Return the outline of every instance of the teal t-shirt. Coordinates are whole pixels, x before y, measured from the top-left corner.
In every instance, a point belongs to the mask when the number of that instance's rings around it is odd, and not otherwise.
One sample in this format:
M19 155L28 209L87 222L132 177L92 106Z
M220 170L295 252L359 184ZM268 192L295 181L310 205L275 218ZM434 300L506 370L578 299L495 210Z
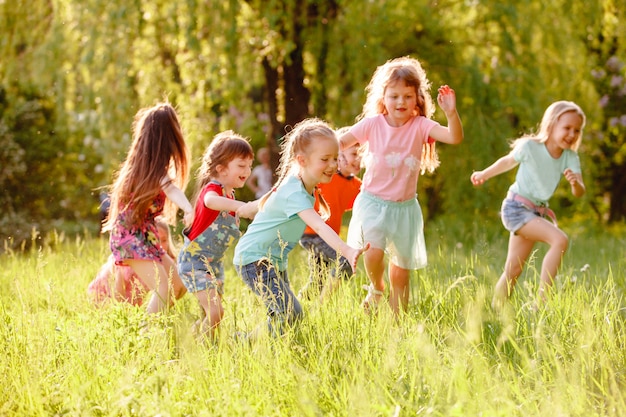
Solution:
M577 153L569 149L565 149L560 157L556 159L550 155L544 143L539 143L530 139L525 142L521 143L512 150L512 154L515 160L520 163L516 176L516 180L508 190L529 199L538 205L545 204L551 197L554 193L562 176L565 169L569 168L576 173L581 173L580 163L579 158Z
M265 258L270 260L275 267L282 271L287 270L288 260L288 254L300 240L306 226L303 220L299 217L298 213L314 207L315 197L307 193L301 180L291 174L266 201L262 211L259 211L245 233L240 239L235 247L233 263L236 266L242 266Z

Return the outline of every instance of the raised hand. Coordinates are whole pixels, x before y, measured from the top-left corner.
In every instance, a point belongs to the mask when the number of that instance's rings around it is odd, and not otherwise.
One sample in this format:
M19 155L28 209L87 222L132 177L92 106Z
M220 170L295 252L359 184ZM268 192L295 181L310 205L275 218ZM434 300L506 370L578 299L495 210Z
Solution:
M442 110L446 113L456 110L456 95L454 90L447 85L442 85L444 86L439 87L438 92L437 101Z

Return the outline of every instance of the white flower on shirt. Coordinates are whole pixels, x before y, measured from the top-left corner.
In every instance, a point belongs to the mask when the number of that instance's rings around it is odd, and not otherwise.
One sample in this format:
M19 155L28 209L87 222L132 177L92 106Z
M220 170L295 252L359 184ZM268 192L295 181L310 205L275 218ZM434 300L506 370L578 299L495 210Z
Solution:
M395 176L395 169L399 167L402 162L402 157L400 153L394 152L386 155L385 156L385 160L388 166L391 168L392 172L392 177Z
M404 165L408 167L409 169L409 173L408 171L407 176L411 176L412 172L418 171L421 163L420 159L416 158L416 157L412 155L407 157L404 160Z

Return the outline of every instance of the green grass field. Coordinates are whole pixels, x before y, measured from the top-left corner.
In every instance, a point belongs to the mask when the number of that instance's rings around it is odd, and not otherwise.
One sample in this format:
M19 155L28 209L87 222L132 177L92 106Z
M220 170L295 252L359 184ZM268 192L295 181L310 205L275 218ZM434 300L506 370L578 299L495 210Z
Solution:
M468 227L441 221L426 225L430 266L414 275L409 313L397 323L384 305L376 316L366 316L360 308L366 278L362 270L326 304L303 302L306 316L300 326L277 340L263 334L251 344L234 338L235 331L250 331L265 322L264 310L255 297L245 288L228 263L225 302L226 315L218 343L197 343L190 329L200 312L195 299L188 294L165 314L150 319L152 326L144 327L145 311L121 303L98 309L88 303L85 289L106 257L108 248L105 238L54 236L37 249L0 254L0 415L21 416L403 416L626 416L626 279L623 229L599 232L570 224L562 225L572 241L556 284L556 291L548 308L533 309L543 248L538 246L506 310L497 315L490 307L492 288L500 273L506 253L507 235L494 225L487 231L476 225ZM295 291L301 288L307 275L306 255L298 249L292 252L290 277Z

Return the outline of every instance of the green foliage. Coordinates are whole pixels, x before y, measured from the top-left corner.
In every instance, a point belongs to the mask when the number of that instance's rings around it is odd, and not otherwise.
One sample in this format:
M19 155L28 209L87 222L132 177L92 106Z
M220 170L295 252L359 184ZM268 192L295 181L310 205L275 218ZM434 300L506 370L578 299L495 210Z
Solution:
M626 46L624 25L618 24L624 16L624 8L605 0L601 5L600 15L595 24L589 28L586 45L592 63L590 71L591 79L600 98L598 102L602 112L602 117L591 120L591 132L589 144L585 148L589 152L595 187L592 206L598 217L604 218L610 222L623 221L626 217L626 184L622 174L626 168L626 66L622 57Z
M492 289L504 263L506 237L496 225L468 228L454 218L432 222L427 230L429 266L413 276L409 313L396 323L384 303L376 316L366 316L359 305L366 293L359 289L366 279L362 269L326 303L305 302L303 322L278 340L261 331L252 341L235 337L235 332L265 329L265 311L227 262L224 302L226 312L218 343L196 340L190 328L200 313L195 298L187 294L168 313L150 318L142 309L116 303L97 308L88 303L84 291L108 252L106 239L88 237L72 239L61 233L28 251L9 251L0 257L0 366L4 381L0 393L0 415L136 416L141 415L281 416L285 415L386 416L435 415L541 416L574 415L620 416L625 407L626 333L623 228L595 231L564 224L573 241L556 282L557 290L547 308L533 309L543 248L538 245L507 309L498 315L489 307ZM291 285L298 292L309 275L305 253L296 249L291 255Z
M34 0L33 2L0 2L0 85L10 90L7 102L29 101L11 95L28 94L43 98L52 113L60 154L55 163L79 178L77 188L55 189L61 200L72 200L74 216L55 218L49 208L35 223L69 220L92 221L96 219L97 199L84 197L109 182L130 144L130 128L135 111L166 97L177 106L193 156L197 160L217 131L231 128L250 138L255 149L283 135L283 125L303 116L318 116L338 127L352 124L364 104L365 88L375 68L394 56L411 55L422 61L434 88L448 83L456 92L467 139L458 147L439 146L442 164L435 175L422 177L417 191L430 218L453 210L471 213L495 209L511 177L501 176L479 193L472 188L467 177L506 153L508 140L535 129L545 108L554 100L569 99L581 104L589 119L581 154L589 197L574 205L564 186L553 201L556 209L574 207L579 214L593 210L597 219L619 221L626 210L621 174L624 133L622 128L623 86L624 68L613 72L612 61L624 55L623 8L615 0L589 1L476 1L448 0L433 2L339 0L324 2L308 0L199 2L195 0L108 2L97 0ZM33 169L16 149L15 135L6 121L0 128L6 146L2 152L15 173ZM36 195L29 205L45 206L50 204ZM437 111L434 118L445 124L444 115ZM84 195L77 202L71 194Z
M9 239L16 244L29 239L34 230L45 234L55 226L54 219L64 219L69 222L88 217L89 213L84 210L89 206L83 203L86 196L89 200L91 179L85 171L88 167L86 155L89 149L73 145L67 141L67 136L62 132L56 131L56 117L54 105L48 98L39 96L28 87L13 86L7 89L0 89L0 146L4 150L0 154L0 214L0 239L4 240Z

